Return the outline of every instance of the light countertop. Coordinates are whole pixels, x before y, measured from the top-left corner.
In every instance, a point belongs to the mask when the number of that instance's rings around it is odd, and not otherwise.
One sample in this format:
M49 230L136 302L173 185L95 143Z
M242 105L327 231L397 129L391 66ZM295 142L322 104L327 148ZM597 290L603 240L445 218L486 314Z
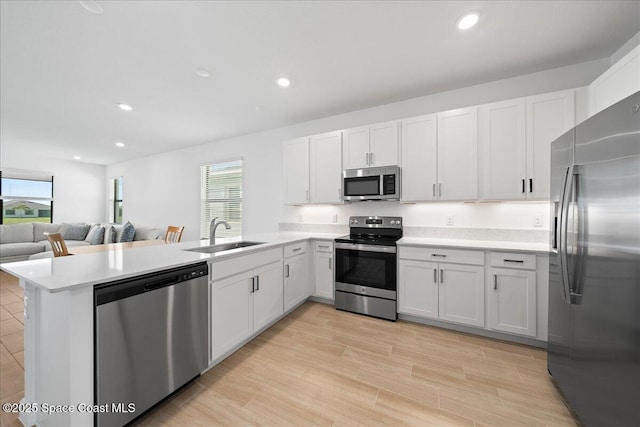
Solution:
M264 244L229 250L212 254L189 251L185 249L209 246L209 240L191 241L174 244L124 249L116 249L99 252L55 258L49 258L0 264L0 269L50 292L66 291L74 288L94 285L201 262L211 262L215 263L222 260L310 239L318 239L333 240L342 234L299 232L280 232L275 233L248 235L238 238L218 239L217 244L243 240L250 241L265 242ZM433 246L482 250L495 250L548 253L548 245L544 243L508 242L452 239L440 239L405 237L398 241L398 245L417 246Z
M404 237L397 242L398 245L415 246L444 247L466 249L500 251L522 252L549 253L549 243L543 243L520 242L506 241L476 240L451 239L408 237Z

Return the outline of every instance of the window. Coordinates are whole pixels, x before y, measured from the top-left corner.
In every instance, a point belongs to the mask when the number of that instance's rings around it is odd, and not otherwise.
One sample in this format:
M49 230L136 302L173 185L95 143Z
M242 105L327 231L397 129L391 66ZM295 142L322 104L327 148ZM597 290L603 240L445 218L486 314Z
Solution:
M113 222L117 224L122 224L123 214L123 176L113 180L113 195L114 193L113 202Z
M20 171L0 171L0 223L6 224L26 222L52 222L53 198L53 176L36 172Z
M232 227L228 231L223 225L217 228L216 236L229 237L242 235L242 159L201 166L201 238L208 240L211 220L215 218L225 221Z

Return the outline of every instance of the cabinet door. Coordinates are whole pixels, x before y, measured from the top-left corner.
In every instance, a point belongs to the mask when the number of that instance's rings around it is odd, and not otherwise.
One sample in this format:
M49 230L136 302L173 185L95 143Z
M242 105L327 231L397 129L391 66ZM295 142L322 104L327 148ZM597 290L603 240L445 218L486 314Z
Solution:
M333 253L329 252L315 252L315 282L316 286L315 291L316 296L333 300L334 298L334 281L333 258Z
M472 107L444 112L438 114L438 192L440 200L477 200L477 107Z
M252 272L246 272L212 283L211 304L211 330L212 360L216 359L242 342L253 334L253 301L251 294Z
M527 168L526 184L527 198L548 200L550 196L550 150L551 142L573 127L575 122L575 96L573 90L538 95L526 98Z
M306 299L309 295L309 284L310 278L308 262L309 258L307 254L302 254L284 260L284 310L288 311Z
M429 262L406 260L399 260L398 289L399 296L398 305L398 311L401 313L411 314L423 317L432 318L438 318L438 286L439 277L438 264Z
M536 337L536 275L535 271L504 269L500 268L492 268L490 271L488 287L490 322L490 329Z
M310 137L310 199L311 203L342 203L341 195L342 177L342 133L338 131Z
M588 89L589 94L590 112L593 115L634 93L640 89L640 45L631 51L606 71L591 84Z
M415 201L436 200L437 172L437 116L433 114L402 120L402 156L401 160L402 172L401 184L402 188L401 196L403 201Z
M526 171L525 116L525 98L521 98L495 103L478 107L478 141L480 160L479 164L480 190L480 198L492 200L509 200L525 198Z
M369 164L374 167L383 166L398 165L398 121L375 124L370 127L370 153Z
M285 204L303 204L309 202L309 138L302 138L284 143L284 179L285 191L284 200Z
M369 157L369 127L362 127L346 130L343 134L343 163L344 169L364 168L369 167L370 160Z
M255 281L255 291L253 292L254 308L253 324L254 332L258 332L262 328L283 314L284 310L283 293L282 261L278 261L259 268L254 271Z
M439 264L440 271L439 300L439 315L440 319L473 326L484 327L484 267L448 264Z

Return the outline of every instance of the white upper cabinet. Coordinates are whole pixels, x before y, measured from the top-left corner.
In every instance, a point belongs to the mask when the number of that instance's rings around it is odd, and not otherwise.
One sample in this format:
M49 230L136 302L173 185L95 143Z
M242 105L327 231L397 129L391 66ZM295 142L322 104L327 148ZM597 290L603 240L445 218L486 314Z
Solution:
M588 89L589 95L589 109L591 115L595 114L634 93L640 90L640 46L639 45L617 62L589 85Z
M575 90L567 90L533 96L526 98L526 132L527 156L525 188L528 199L548 200L550 196L550 146L552 142L575 125Z
M478 131L480 160L479 165L480 197L484 199L497 200L525 198L526 162L525 123L525 98L511 100L484 105L478 108Z
M402 125L402 200L411 202L420 201L437 200L435 188L437 184L437 114L432 114L403 120Z
M343 152L343 163L344 169L352 169L383 166L398 165L398 121L393 121L369 126L350 129L344 131Z
M549 186L550 166L550 143L575 125L575 90L567 90L505 101L480 106L478 117L480 163L479 161L480 198L486 200L548 199L550 192Z
M302 138L284 142L284 183L285 189L284 200L285 204L297 205L304 204L309 202L309 138Z
M437 131L438 151L437 155L438 161L438 181L436 192L440 200L476 200L478 195L477 176L477 107L471 107L438 113Z
M342 203L341 195L342 177L342 132L338 131L314 136L310 137L310 203Z

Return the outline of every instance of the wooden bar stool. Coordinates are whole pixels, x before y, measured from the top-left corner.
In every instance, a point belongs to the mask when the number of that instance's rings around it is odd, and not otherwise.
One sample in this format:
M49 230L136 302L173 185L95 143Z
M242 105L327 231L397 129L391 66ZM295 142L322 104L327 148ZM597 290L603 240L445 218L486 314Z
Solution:
M168 243L176 243L180 242L184 228L184 226L168 226L167 231L165 237L165 242Z
M51 246L55 257L67 256L70 255L67 249L64 239L60 233L49 233L45 232L44 234L47 238Z

